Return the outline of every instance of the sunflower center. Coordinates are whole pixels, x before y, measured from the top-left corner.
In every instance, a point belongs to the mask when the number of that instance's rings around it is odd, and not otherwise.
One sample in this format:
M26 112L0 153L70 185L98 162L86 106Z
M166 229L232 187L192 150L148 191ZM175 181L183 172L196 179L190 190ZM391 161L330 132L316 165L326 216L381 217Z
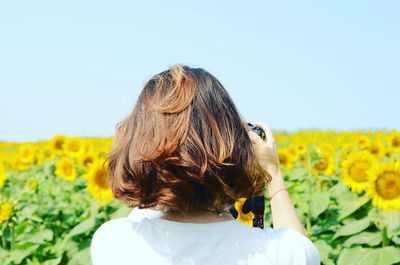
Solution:
M67 175L71 175L72 173L72 166L70 164L66 163L64 163L63 166L63 170L66 176Z
M93 163L93 158L91 157L87 157L83 160L85 161L83 162L85 166L87 166L91 163Z
M400 136L396 137L395 136L392 140L392 146L395 147L400 147Z
M371 164L365 161L360 161L353 163L349 168L349 174L352 179L353 180L357 182L365 182L367 179L367 175L366 173L368 169L370 169Z
M72 142L71 144L70 142L69 149L74 152L78 152L80 147L79 143L77 142Z
M280 163L284 165L286 165L287 159L286 155L280 154L278 155Z
M370 150L370 153L373 154L378 154L379 152L379 147L377 146L372 146Z
M102 169L98 169L97 171L96 169L94 180L98 187L99 185L99 187L104 189L108 188L108 185L106 171Z
M328 164L326 160L323 160L323 161L316 163L314 166L315 169L319 170L323 171L321 170L326 170L328 166Z
M391 171L387 171L389 172L384 172L380 175L378 177L375 183L376 190L380 197L381 197L387 200L391 200L400 197L400 174L397 172Z
M64 142L63 140L59 139L60 140L56 140L55 143L55 147L57 150L61 150L62 148L62 146Z
M23 157L28 157L30 155L30 151L27 149L25 149L25 151L24 149L22 153Z

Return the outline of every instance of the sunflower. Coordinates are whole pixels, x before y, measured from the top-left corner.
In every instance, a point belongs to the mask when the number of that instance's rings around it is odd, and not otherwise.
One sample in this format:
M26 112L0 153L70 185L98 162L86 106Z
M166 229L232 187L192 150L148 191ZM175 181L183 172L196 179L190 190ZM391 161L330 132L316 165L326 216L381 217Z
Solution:
M297 154L301 155L306 153L307 151L307 145L303 143L297 143L299 144L294 144L292 147L296 154Z
M97 156L100 157L105 157L106 155L110 150L110 146L108 144L104 144L101 148L100 147L97 153Z
M236 219L237 220L252 227L253 227L253 221L254 215L251 210L250 212L246 214L242 212L242 208L247 198L240 198L235 202L234 206L238 213L238 215Z
M18 152L19 156L18 157L20 162L25 165L31 165L35 160L35 155L36 151L34 146L31 144L24 144L20 146Z
M87 189L90 195L97 201L102 204L106 204L112 201L113 195L109 185L108 176L109 178L108 165L104 159L98 159L91 164L88 172L84 178L87 179L88 183Z
M291 151L290 148L279 148L278 151L279 163L286 168L289 169L293 168L295 161L296 163L296 158Z
M336 168L336 163L331 153L327 153L321 152L319 154L319 160L312 165L311 171L313 175L323 174L328 176L334 174L334 172Z
M371 143L367 149L374 157L379 158L383 158L385 155L385 147L381 141L375 141Z
M318 146L318 151L319 149L320 153L322 153L330 156L333 155L334 151L334 147L330 144L325 142L326 143L323 143Z
M86 173L89 170L90 166L94 161L96 159L94 154L92 152L88 152L79 157L79 163L85 171Z
M6 201L1 203L0 204L0 221L4 222L8 221L11 217L13 212L14 204L12 202Z
M400 210L400 161L396 161L392 159L388 162L379 164L375 164L368 173L369 185L365 195L372 197L372 205L376 207L381 210Z
M288 137L287 135L282 133L277 133L279 134L274 135L274 138L277 143L284 143L288 141Z
M40 167L42 167L45 161L46 157L45 153L45 149L41 146L37 146L36 150L34 163Z
M367 151L362 151L360 152L352 153L347 156L345 160L341 163L342 169L342 176L344 184L348 187L354 192L360 192L365 191L368 185L368 177L367 172L374 165L375 161L374 157Z
M76 169L74 164L73 160L67 157L63 157L55 163L55 175L61 178L69 181L73 181L76 179L77 175Z
M65 144L65 152L68 156L76 158L78 158L85 154L86 150L87 152L87 147L82 139L78 137L74 137L72 138L68 138Z
M7 180L7 176L5 168L0 163L0 188L2 188L3 187L6 180Z
M369 147L370 143L370 139L365 135L359 135L357 139L357 146L362 150L367 149Z
M56 154L60 154L63 152L64 146L67 140L67 136L63 134L57 134L59 135L55 135L49 142L51 151Z
M342 142L338 145L340 145L340 147L338 151L338 157L339 159L343 159L347 157L353 150L354 148L354 144L350 142Z
M389 149L394 153L400 153L400 133L396 131L392 131L389 136L388 139Z

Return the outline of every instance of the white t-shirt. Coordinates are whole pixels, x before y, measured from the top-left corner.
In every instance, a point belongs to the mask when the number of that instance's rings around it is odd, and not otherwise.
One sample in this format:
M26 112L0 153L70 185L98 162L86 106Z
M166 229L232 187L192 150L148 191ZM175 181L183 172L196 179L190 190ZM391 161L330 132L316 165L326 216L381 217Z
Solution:
M312 242L305 236L294 230L286 228L268 229L253 228L236 220L221 221L209 223L186 223L160 219L161 212L149 209L141 209L135 208L128 216L107 221L98 228L93 236L91 244L91 256L93 265L119 265L130 264L161 265L240 265L244 264L253 265L320 265L320 254Z

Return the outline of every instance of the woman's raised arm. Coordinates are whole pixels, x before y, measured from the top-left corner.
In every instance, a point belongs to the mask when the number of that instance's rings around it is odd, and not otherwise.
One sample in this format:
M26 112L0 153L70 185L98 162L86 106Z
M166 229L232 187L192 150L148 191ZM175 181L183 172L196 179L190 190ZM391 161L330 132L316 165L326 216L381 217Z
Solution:
M301 222L290 198L285 185L282 173L280 169L276 143L271 130L268 126L262 123L256 123L256 126L262 128L266 134L266 141L264 141L255 133L249 130L249 135L252 142L255 152L260 164L272 177L272 181L268 185L269 194L274 196L270 199L270 203L272 214L273 227L276 228L284 227L293 229L305 235L304 227Z

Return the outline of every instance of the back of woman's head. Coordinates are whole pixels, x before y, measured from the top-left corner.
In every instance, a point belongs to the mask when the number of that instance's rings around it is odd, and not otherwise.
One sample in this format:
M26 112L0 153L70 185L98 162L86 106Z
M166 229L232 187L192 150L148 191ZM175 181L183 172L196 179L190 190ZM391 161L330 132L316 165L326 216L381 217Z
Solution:
M112 191L116 197L130 205L145 208L153 207L184 212L203 210L221 210L228 205L232 205L238 198L262 195L264 186L271 178L257 161L247 131L247 124L241 117L228 93L216 78L203 69L179 65L175 65L168 70L154 76L145 85L131 114L118 124L112 148L107 157Z

